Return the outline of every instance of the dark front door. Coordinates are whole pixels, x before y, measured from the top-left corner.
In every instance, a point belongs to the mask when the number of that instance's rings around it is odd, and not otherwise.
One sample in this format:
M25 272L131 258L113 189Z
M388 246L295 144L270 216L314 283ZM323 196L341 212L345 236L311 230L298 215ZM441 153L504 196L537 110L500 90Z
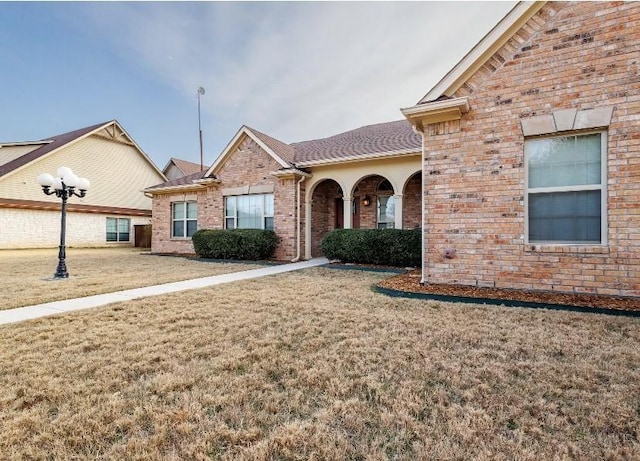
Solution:
M352 207L352 214L353 212L352 221L352 228L355 229L359 229L360 227L360 201L359 197L355 197L353 198Z

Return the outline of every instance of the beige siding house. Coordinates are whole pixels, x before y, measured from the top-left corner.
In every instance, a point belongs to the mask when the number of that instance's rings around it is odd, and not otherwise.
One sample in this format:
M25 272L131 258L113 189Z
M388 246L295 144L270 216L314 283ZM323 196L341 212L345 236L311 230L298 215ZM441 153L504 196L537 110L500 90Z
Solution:
M635 296L640 296L640 20L640 2L522 2L517 4L451 71L414 106L402 110L405 120L363 127L324 139L287 144L247 127L242 127L210 169L147 189L154 199L153 252L193 252L190 235L198 228L272 227L281 238L276 257L281 260L319 256L322 236L333 228L423 228L422 282Z
M56 197L45 195L36 180L40 173L55 173L60 166L67 166L80 176L88 178L91 182L91 186L85 198L71 197L68 203L67 246L82 246L134 245L136 226L150 225L151 220L151 199L144 195L143 189L167 179L118 123L114 120L33 142L0 143L0 220L3 224L3 231L0 237L0 248L28 248L57 246L59 242L60 214L61 202Z

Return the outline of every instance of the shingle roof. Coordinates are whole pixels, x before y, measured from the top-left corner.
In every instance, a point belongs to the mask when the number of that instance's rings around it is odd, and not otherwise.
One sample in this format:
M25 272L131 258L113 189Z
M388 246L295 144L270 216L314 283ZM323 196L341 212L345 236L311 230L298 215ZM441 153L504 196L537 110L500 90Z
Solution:
M250 127L245 127L248 129L259 139L264 143L277 155L285 161L293 165L295 157L295 153L292 146L276 139Z
M421 150L421 136L414 132L410 123L405 119L396 121L365 126L360 128L322 139L306 141L292 144L295 154L295 163L322 160L338 159L363 155L408 150Z
M0 177L4 176L12 171L25 165L81 137L114 121L109 121L58 135L41 140L47 143L7 163L0 166Z
M201 172L201 164L175 158L171 158L170 162L172 162L186 175L190 175L197 172ZM204 166L205 171L210 167Z
M192 185L194 180L202 179L206 172L206 170L200 171L169 181L149 187L145 190L150 190L163 188L167 188L186 185Z

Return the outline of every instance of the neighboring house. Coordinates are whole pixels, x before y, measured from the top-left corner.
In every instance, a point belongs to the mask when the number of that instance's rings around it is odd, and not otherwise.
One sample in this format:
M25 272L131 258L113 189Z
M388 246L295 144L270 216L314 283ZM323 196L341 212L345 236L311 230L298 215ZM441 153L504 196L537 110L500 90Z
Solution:
M151 223L151 199L143 194L143 189L166 179L162 173L117 122L114 120L37 141L0 143L0 221L3 225L3 231L0 237L0 248L21 248L54 247L58 245L60 236L61 200L44 194L36 179L41 172L55 175L60 166L70 167L76 174L90 180L91 186L84 198L73 197L68 200L67 211L66 243L70 246L136 245L136 231Z
M640 3L630 2L520 2L415 106L401 110L407 120L369 126L321 140L285 144L248 127L242 127L209 170L146 189L153 197L154 218L152 252L193 252L190 235L198 228L272 227L281 238L276 257L280 259L318 256L321 238L328 230L339 227L423 227L424 242L422 282L640 296L640 62Z
M379 227L414 228L420 226L420 165L421 140L406 120L367 126L328 138L288 145L249 127L243 126L208 170L152 187L145 191L153 197L153 227L152 252L193 253L191 235L198 228L235 228L250 227L274 229L281 239L274 256L282 261L321 255L320 244L324 233L335 228L370 228Z
M206 170L210 167L206 166L201 166L200 164L175 158L171 158L162 171L165 176L168 180L172 180Z

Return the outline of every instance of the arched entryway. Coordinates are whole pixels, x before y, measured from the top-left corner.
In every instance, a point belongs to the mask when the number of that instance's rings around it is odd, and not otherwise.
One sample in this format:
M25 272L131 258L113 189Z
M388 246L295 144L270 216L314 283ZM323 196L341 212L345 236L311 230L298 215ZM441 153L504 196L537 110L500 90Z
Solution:
M381 175L368 175L360 179L355 185L352 194L354 202L354 219L353 228L373 229L374 228L395 228L396 226L396 207L398 198L395 193L394 188L390 180Z
M326 179L317 184L312 193L311 198L311 253L313 257L322 255L321 246L322 239L326 233L332 230L345 227L344 218L344 201L342 187L334 180L330 179Z
M420 228L422 224L421 215L422 217L422 173L419 171L409 177L405 183L403 191L403 229L409 229Z

